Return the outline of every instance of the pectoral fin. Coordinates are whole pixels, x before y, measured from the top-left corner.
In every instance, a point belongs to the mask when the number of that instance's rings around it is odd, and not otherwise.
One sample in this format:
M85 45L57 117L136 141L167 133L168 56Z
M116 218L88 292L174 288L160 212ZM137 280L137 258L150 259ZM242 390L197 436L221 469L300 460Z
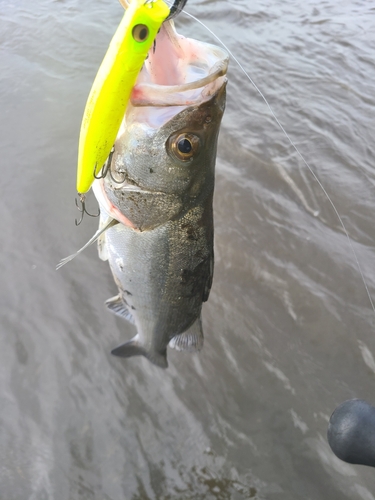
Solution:
M173 337L169 343L169 346L179 351L184 351L195 352L200 351L203 347L204 340L203 335L201 316L199 316L190 328L186 331Z
M133 316L124 303L120 295L111 298L106 301L105 304L110 311L119 316L126 319L127 320L133 324L135 324L135 322Z
M89 246L97 240L106 230L115 225L118 224L118 221L114 219L111 219L104 227L100 227L98 230L88 242L81 248L78 251L71 255L61 260L57 266L56 265L56 270L58 270L59 269L72 260Z
M125 358L141 355L145 357L155 365L161 368L167 368L168 364L166 356L166 349L160 352L156 351L148 351L138 340L138 336L135 336L133 339L122 345L112 350L111 353L113 355Z

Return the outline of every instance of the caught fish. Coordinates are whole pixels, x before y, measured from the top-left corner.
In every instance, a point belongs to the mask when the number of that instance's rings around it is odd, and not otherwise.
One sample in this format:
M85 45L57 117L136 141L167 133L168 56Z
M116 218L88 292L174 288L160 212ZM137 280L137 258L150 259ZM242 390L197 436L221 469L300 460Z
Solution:
M225 106L226 73L228 62L227 53L218 47L182 37L176 33L172 21L167 21L163 25L132 92L125 116L115 143L110 165L103 168L102 179L94 181L93 189L101 210L98 245L100 258L109 262L119 293L107 301L107 308L136 325L137 333L134 338L112 351L114 355L125 357L143 355L158 367L168 367L166 351L168 345L178 350L198 351L203 347L203 337L201 315L202 303L208 299L212 282L214 261L213 250L213 214L212 210L217 142L220 125ZM110 225L112 220L118 221L117 225Z
M142 354L158 366L167 367L166 352L167 344L177 349L199 350L204 343L200 316L202 304L208 297L212 281L213 265L213 239L212 200L217 136L225 104L225 77L228 61L227 51L260 95L280 128L328 199L347 238L373 310L375 308L357 256L344 222L323 186L279 121L265 97L241 64L214 33L193 16L187 14L207 29L221 43L225 50L177 35L170 21L164 22L133 89L128 107L113 149L106 164L101 170L101 179L94 182L94 191L101 209L100 229L82 249L62 261L59 267L73 258L91 243L98 240L100 258L109 261L120 294L107 301L107 308L136 324L138 334L132 340L114 350L113 354L125 357ZM176 0L171 11L179 12L187 0ZM119 0L127 7L127 0Z

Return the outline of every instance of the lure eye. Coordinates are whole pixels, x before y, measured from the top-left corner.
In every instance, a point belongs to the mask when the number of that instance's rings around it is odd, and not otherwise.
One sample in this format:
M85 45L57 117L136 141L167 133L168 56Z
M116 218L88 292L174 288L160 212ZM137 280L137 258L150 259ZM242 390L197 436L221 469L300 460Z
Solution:
M138 42L143 42L148 39L149 34L149 30L147 26L143 24L139 24L135 26L134 27L132 31L132 35L135 41Z
M173 134L169 139L169 147L174 156L178 159L183 161L187 161L192 160L194 156L196 156L199 150L200 140L198 136L191 134L187 133Z

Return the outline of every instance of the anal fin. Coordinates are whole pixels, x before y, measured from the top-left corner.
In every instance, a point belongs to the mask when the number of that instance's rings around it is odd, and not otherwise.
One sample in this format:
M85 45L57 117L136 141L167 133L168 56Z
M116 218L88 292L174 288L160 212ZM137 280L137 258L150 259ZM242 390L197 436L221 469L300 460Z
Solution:
M203 335L201 316L199 316L190 328L184 332L173 337L169 343L170 347L179 351L183 351L194 352L200 351L203 347L204 340Z
M109 299L105 302L105 304L110 311L119 316L125 319L135 325L135 321L133 316L122 300L121 295L117 295Z

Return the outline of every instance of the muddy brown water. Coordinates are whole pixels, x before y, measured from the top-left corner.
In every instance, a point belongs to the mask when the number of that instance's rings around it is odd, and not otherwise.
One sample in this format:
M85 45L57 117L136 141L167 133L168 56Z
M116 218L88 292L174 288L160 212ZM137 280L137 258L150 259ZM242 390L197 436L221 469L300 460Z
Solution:
M120 360L110 356L109 350L135 333L132 326L106 312L103 302L117 292L107 264L99 261L94 247L56 273L57 261L79 248L96 230L97 220L86 218L80 228L75 228L75 175L78 133L85 101L98 66L123 11L115 0L39 0L0 0L0 7L1 285L0 386L0 500L82 500L205 499L374 500L375 478L373 469L345 464L333 456L326 442L327 422L336 404L355 396L375 402L375 319L349 244L329 201L277 127L266 106L232 61L229 74L227 109L220 133L215 200L215 278L209 302L204 306L205 347L199 355L169 351L169 369L163 372L143 359ZM345 223L373 298L375 294L375 172L374 132L375 128L375 1L364 1L188 0L187 10L207 23L227 43L248 70L331 197ZM210 42L209 34L182 14L177 22L180 33Z

